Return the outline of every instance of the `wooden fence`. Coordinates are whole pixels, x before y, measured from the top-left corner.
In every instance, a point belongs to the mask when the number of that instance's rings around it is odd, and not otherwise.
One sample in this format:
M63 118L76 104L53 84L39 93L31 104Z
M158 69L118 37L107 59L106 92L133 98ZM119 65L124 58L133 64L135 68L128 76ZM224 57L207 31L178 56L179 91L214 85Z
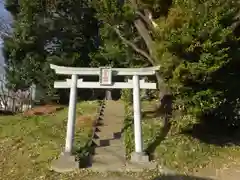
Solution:
M25 91L19 91L15 92L9 91L5 91L1 93L0 94L0 110L2 111L13 112L11 113L23 112L27 110L32 108L33 104L32 92L29 90Z

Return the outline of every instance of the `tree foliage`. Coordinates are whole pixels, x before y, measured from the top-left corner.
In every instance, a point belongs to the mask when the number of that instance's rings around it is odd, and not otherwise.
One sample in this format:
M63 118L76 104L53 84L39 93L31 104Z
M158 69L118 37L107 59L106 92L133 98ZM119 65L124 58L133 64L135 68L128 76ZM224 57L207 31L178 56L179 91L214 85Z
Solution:
M218 1L212 0L175 0L171 1L157 0L153 0L137 1L133 0L125 1L110 1L103 0L97 1L98 11L98 17L103 23L102 28L104 32L111 32L116 35L123 45L132 50L134 54L142 57L141 61L135 61L135 66L142 66L161 65L160 76L157 77L160 89L171 93L175 99L175 108L184 110L197 116L205 114L213 114L221 119L227 119L230 124L234 123L238 118L237 111L239 111L239 94L237 89L239 76L239 63L238 59L239 53L239 5L237 1L223 0ZM105 42L111 38L104 36Z
M174 2L172 6L169 10L168 15L165 19L159 19L159 26L157 38L158 39L157 50L160 62L162 66L162 74L170 86L175 97L178 101L177 105L197 116L212 113L219 119L226 119L230 124L235 123L238 118L237 111L239 111L239 99L240 95L237 90L238 80L240 77L239 68L240 62L238 58L240 54L239 34L237 28L239 29L239 22L238 15L240 11L236 1L211 1L207 0L203 1L193 1L179 0Z
M50 9L45 6L50 6L49 1L38 0L34 1L26 0L18 1L12 0L8 0L6 4L7 8L15 18L14 25L13 36L5 39L4 53L5 55L7 67L7 79L12 88L17 89L21 89L29 87L33 83L37 84L45 89L51 91L53 90L53 81L57 78L50 69L49 64L51 63L68 66L88 66L90 63L89 53L94 51L97 47L96 40L98 37L98 23L94 16L94 9L89 7L87 1L72 0L68 1L58 0Z
M70 66L99 66L108 65L116 67L131 67L162 66L156 77L160 92L161 101L167 93L174 97L175 107L196 116L211 114L220 119L225 119L231 124L237 123L239 106L238 80L240 76L239 71L239 38L240 34L239 5L237 1L225 0L132 0L125 1L121 0L92 0L91 2L82 0L73 0L67 1L59 0L50 8L46 8L46 3L39 1L22 0L19 5L16 0L7 0L7 8L15 17L13 37L5 40L5 54L8 66L9 82L20 88L33 82L45 85L51 84L55 78L49 69L49 63Z

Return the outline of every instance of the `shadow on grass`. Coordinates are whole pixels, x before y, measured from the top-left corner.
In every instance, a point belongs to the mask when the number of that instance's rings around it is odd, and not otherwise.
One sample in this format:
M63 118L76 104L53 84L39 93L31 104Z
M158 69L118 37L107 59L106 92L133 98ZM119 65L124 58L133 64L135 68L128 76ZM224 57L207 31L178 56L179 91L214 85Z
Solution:
M7 116L11 116L15 114L16 113L14 113L11 111L0 110L0 115Z
M202 116L199 123L195 124L190 128L183 130L182 133L197 139L203 142L208 144L212 144L218 146L239 146L240 144L240 130L239 119L231 120L232 119L231 117L222 119L221 117L217 116L216 117L214 113L210 114L209 112L209 114Z
M154 159L154 153L156 149L163 140L164 140L171 128L170 117L171 119L172 113L172 100L173 100L171 95L166 95L162 100L161 104L163 105L159 108L155 110L155 117L163 117L163 125L162 129L161 129L159 134L149 145L145 150L146 152L149 156L151 160ZM147 113L152 113L152 111L150 111ZM145 112L145 116L146 114L147 112Z
M214 179L207 178L195 177L191 176L179 175L165 175L158 177L152 180L212 180Z
M159 134L154 140L154 141L150 143L148 147L147 147L145 151L149 156L151 161L152 160L154 159L154 153L156 149L165 138L170 130L171 126L171 125L168 121L168 120L164 120L166 121L165 124L161 130ZM167 117L165 118L167 119Z
M239 67L240 65L239 56L234 55L239 51L239 42L229 41L223 42L223 46L228 43L231 50L226 54L231 60L220 68L209 75L209 79L211 79L211 82L209 81L198 83L190 83L193 84L187 87L193 92L203 92L208 89L212 92L214 92L212 97L207 93L200 98L209 103L207 106L209 110L204 110L199 118L199 123L195 125L190 129L184 131L183 133L187 134L204 142L209 144L213 144L217 146L224 146L239 145L240 139L240 98L239 84L240 74ZM214 106L210 108L209 105L214 101L212 101L216 96L216 101ZM234 20L229 17L227 24L230 25Z
M240 132L239 134L240 128L230 127L222 128L225 126L218 125L222 123L220 122L218 122L214 124L216 125L209 125L210 123L207 125L204 123L200 123L193 125L193 127L192 128L183 130L182 133L186 135L190 136L199 140L203 142L208 144L212 144L218 146L239 146L240 144Z

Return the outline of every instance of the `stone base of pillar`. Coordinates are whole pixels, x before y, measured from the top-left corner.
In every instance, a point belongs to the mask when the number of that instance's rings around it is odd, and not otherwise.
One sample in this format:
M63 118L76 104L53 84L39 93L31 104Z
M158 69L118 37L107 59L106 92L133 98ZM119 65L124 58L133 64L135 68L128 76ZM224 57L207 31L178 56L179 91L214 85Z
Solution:
M53 161L51 165L51 170L61 173L74 171L75 170L79 168L79 161L78 163L75 159L75 157L68 153L62 153L59 158Z
M131 162L134 163L146 163L150 162L149 157L146 153L142 152L144 153L140 153L134 152L131 154Z
M127 171L140 172L144 171L145 170L153 170L157 169L158 165L156 162L153 162L149 160L149 156L144 153L138 153L134 152L131 154L131 158L130 162L128 162L126 163L126 167Z

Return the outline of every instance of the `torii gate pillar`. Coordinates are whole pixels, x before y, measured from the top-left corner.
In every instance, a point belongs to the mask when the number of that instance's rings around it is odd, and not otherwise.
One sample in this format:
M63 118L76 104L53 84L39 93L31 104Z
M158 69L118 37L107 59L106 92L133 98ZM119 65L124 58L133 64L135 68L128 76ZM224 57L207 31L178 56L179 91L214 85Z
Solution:
M76 116L76 110L77 92L77 77L79 77L75 74L73 75L72 75L70 91L69 103L68 114L67 130L66 137L65 149L65 153L67 153L71 154L72 152L73 143L74 139L75 124Z
M145 163L149 162L149 157L144 153L143 148L142 132L141 123L141 112L140 93L140 89L156 89L156 83L145 82L145 80L140 80L139 76L145 76L154 75L159 68L160 67L138 68L113 68L109 67L91 68L85 68L67 67L61 66L51 65L51 68L54 69L57 74L67 75L71 75L73 77L65 81L55 82L54 85L55 88L70 88L69 109L68 114L68 118L66 138L65 149L61 156L55 163L57 163L53 165L55 171L62 172L71 171L75 169L79 166L78 162L75 162L75 159L72 155L72 150L73 144L76 114L76 102L77 88L96 88L107 89L108 92L112 89L133 89L134 126L134 130L135 150L131 156L131 161L137 163ZM82 79L78 79L78 75L86 75L99 76L99 82L86 82ZM134 78L125 82L112 82L112 76L131 76ZM105 98L108 99L108 94Z

